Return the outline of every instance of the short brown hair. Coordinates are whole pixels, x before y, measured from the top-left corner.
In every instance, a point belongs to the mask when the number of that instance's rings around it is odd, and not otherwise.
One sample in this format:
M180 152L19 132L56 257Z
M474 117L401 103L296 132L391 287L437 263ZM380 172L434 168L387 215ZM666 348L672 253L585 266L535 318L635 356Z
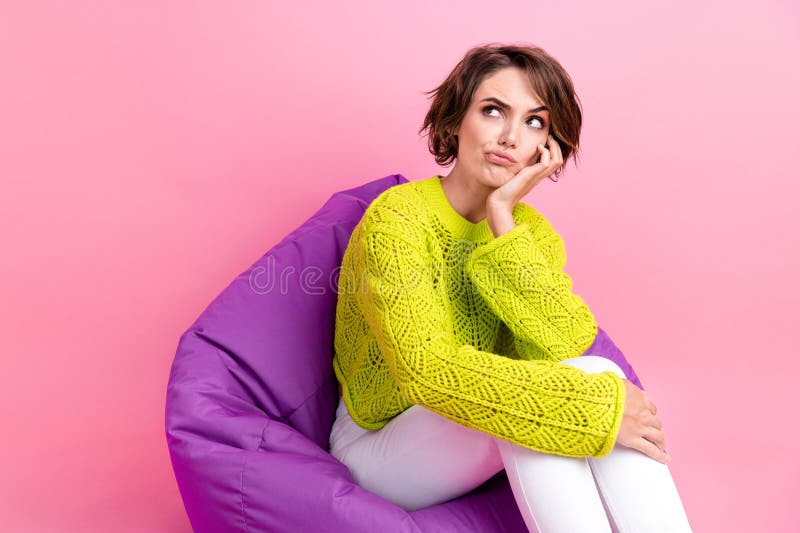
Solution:
M577 156L582 119L581 103L574 89L571 78L559 62L539 47L527 44L509 44L490 43L471 48L455 67L444 82L436 88L423 94L433 95L433 102L418 133L428 130L428 147L439 165L446 166L454 160L458 153L458 139L455 135L478 87L485 77L505 67L516 66L525 71L537 96L548 109L550 118L550 132L561 147L564 163L554 174L556 182L571 156L577 167Z

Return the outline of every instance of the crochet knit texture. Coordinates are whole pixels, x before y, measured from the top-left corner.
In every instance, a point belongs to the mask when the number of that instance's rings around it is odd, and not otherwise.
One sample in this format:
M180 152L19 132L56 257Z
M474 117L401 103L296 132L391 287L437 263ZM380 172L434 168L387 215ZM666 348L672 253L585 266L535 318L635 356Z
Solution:
M563 271L566 261L564 242L542 215L532 207L520 201L512 211L517 226L495 238L486 219L476 224L462 217L449 203L438 176L402 184L382 192L368 207L352 234L340 270L334 341L333 369L343 388L344 401L353 420L364 429L377 430L413 404L419 404L455 422L539 451L572 457L603 457L612 451L621 423L626 399L622 379L610 371L593 374L557 362L582 355L598 334L595 319L583 300L572 291L572 279Z

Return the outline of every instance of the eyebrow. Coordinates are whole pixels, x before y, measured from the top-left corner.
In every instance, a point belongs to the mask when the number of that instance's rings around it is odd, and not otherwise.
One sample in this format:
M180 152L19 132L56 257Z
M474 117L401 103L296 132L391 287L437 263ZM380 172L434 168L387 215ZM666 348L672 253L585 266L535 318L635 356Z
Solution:
M481 100L481 102L486 101L490 101L495 103L501 107L505 109L510 109L510 105L494 97L488 97ZM531 109L527 112L532 113L543 110L547 110L547 106L541 106L536 108Z

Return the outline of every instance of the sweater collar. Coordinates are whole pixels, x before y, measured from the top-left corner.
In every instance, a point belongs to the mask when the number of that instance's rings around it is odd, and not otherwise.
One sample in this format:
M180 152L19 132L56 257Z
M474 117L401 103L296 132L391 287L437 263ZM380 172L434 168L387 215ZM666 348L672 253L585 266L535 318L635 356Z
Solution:
M488 241L493 238L493 234L485 216L479 223L474 223L465 218L453 208L444 192L440 179L441 175L435 175L420 182L424 195L435 214L446 228L458 238L464 238L473 241Z

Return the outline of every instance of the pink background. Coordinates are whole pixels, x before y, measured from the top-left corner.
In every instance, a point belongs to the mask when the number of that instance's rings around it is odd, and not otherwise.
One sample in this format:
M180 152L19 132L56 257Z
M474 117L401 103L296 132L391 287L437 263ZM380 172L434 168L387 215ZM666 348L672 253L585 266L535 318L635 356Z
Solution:
M190 531L168 458L163 422L166 381L179 336L227 283L314 212L333 192L396 172L416 181L440 172L417 133L428 104L422 92L437 85L471 45L493 41L525 41L544 46L573 76L585 113L580 166L570 165L559 184L546 181L525 199L545 213L565 239L574 287L630 359L659 409L673 461L670 466L695 532L798 531L800 470L797 404L799 282L798 165L800 18L796 2L550 2L455 3L426 1L329 3L292 7L271 2L135 2L123 7L109 2L6 2L0 10L0 206L3 364L0 513L5 531Z

